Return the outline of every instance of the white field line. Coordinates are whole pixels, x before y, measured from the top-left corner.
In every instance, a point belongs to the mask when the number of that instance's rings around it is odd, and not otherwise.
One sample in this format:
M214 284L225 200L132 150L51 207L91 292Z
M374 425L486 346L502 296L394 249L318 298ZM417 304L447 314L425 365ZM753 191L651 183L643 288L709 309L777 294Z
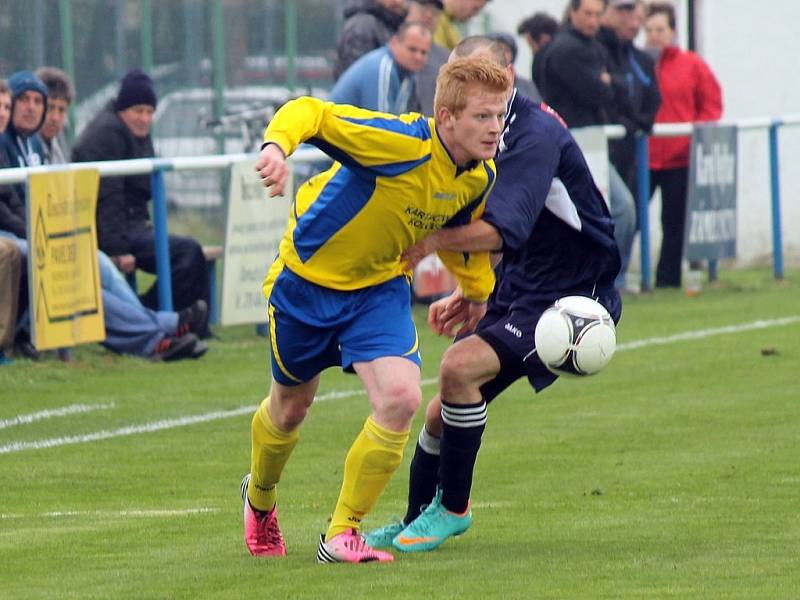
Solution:
M142 517L147 518L181 516L188 515L214 513L219 512L218 508L201 507L199 508L177 509L170 510L166 509L131 509L115 511L105 510L70 511L59 511L47 512L34 515L30 514L0 513L0 520L6 520L26 518L53 518L76 517L90 516L95 517Z
M768 320L760 320L744 324L690 331L669 336L651 338L623 343L617 346L617 351L636 349L646 347L664 345L682 341L706 338L719 335L730 334L791 324L800 322L800 316L790 316L790 317Z
M0 447L0 455L29 450L35 450L96 441L187 426L217 420L250 414L255 410L255 406L249 405L226 411L216 411L203 414L128 426L113 430L107 430L81 435L52 438L27 442L14 442ZM617 351L621 351L668 344L685 341L791 324L800 322L800 315L770 320L761 320L743 324L698 330L668 336L651 338L624 343L617 345ZM316 402L363 395L364 391L359 389L334 391L318 396ZM437 378L422 380L423 387L437 383Z
M32 413L19 415L11 419L0 420L0 429L3 429L50 418L67 416L74 414L86 413L98 410L107 410L115 407L113 402L108 404L89 405L83 404L76 404L54 409L50 409Z
M248 405L226 411L218 411L197 415L157 421L140 425L133 425L111 430L104 430L88 434L51 438L27 442L14 442L0 447L0 454L6 454L28 450L42 449L96 441L187 426L239 416L252 414L256 407L255 405ZM316 397L314 402L364 395L364 390L347 390L333 391ZM431 385L437 381L435 378L421 381L423 386Z

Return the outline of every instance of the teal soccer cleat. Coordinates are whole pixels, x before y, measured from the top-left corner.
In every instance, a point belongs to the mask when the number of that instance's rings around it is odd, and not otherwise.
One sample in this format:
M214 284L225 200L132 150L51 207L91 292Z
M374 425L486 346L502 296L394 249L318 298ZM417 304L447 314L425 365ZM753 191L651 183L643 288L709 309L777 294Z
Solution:
M369 545L374 548L392 548L393 539L404 530L405 526L401 519L364 534L364 538Z
M395 548L404 552L418 552L434 550L447 539L462 534L470 527L472 520L471 507L468 503L467 509L461 514L454 513L446 509L441 503L441 490L439 490L431 503L418 517L393 539L392 543Z

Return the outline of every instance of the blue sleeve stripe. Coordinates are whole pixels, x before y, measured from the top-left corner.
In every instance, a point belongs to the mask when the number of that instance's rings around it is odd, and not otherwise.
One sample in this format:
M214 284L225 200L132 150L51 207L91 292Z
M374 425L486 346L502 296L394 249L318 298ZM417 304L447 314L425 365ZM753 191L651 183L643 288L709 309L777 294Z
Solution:
M431 161L431 155L427 154L415 160L367 166L358 163L353 157L343 150L320 138L311 138L306 142L314 145L335 160L341 163L352 170L362 174L366 174L390 177L396 176L409 171L426 162Z
M350 168L357 171L363 171L365 167L359 163L349 154L340 148L319 137L314 137L307 140L305 142L315 146L334 160L337 161Z
M383 165L374 165L367 168L371 171L381 176L391 177L396 176L409 171L431 160L431 154L426 154L426 155L416 160L385 164Z
M339 231L359 213L372 197L376 184L375 177L361 177L349 169L341 168L327 183L311 206L298 220L293 233L293 244L300 259L305 263Z
M352 123L404 135L426 141L431 138L431 131L426 117L421 117L412 122L408 123L396 118L388 118L374 117L366 119L362 119L353 117L338 117L343 120Z

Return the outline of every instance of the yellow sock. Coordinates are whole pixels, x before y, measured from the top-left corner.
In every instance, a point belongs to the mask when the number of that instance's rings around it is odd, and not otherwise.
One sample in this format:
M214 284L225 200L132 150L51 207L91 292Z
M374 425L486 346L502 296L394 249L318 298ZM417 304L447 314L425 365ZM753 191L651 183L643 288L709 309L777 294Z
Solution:
M276 505L276 485L292 451L299 438L299 428L287 433L282 431L275 426L268 411L269 398L265 398L254 415L252 421L251 477L247 492L248 499L253 507L258 510L270 510Z
M362 517L370 511L401 462L404 448L408 439L410 430L395 432L382 427L369 417L348 453L345 463L343 482L339 498L326 535L327 540L350 528L359 529Z

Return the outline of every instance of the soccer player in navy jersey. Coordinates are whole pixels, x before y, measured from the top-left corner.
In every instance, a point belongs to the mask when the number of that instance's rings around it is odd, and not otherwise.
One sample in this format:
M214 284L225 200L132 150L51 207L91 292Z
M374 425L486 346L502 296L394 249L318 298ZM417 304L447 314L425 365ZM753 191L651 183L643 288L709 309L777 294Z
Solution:
M488 311L473 332L461 329L455 344L446 351L440 367L440 391L427 406L425 424L419 436L411 468L407 513L403 519L366 534L367 541L375 547L393 547L407 552L432 550L450 537L465 532L472 520L469 499L474 467L486 422L488 404L515 381L525 376L538 393L558 378L535 355L534 328L543 311L561 296L584 295L598 300L618 322L622 304L613 282L620 268L620 255L615 242L613 221L576 142L554 110L513 93L508 105L506 124L496 157L497 181L482 218L465 226L437 232L406 251L404 258L412 265L431 251L489 251L502 254L497 286L488 304ZM468 316L469 302L458 289L450 296L431 305L427 321L436 333L449 335ZM506 65L503 53L489 38L473 37L464 39L452 54L457 57L480 55L493 58L498 64Z
M401 461L414 414L421 401L418 339L410 308L410 272L400 259L404 250L442 227L463 225L479 217L495 178L493 161L505 117L509 83L507 73L492 61L466 59L450 63L439 73L434 120L415 114L395 116L305 97L285 104L270 122L256 167L272 196L282 193L287 177L286 158L303 142L314 144L338 162L300 187L290 212L287 230L263 286L268 303L272 367L272 390L253 416L251 468L242 485L245 542L250 553L257 556L283 556L287 549L277 521L276 485L298 439L300 426L313 402L322 370L335 365L357 374L363 383L373 410L346 457L341 492L326 533L319 538L318 562L392 561L394 555L369 548L359 533L361 518L370 511ZM465 253L442 250L438 254L458 278L472 326L481 318L495 282L488 251Z

